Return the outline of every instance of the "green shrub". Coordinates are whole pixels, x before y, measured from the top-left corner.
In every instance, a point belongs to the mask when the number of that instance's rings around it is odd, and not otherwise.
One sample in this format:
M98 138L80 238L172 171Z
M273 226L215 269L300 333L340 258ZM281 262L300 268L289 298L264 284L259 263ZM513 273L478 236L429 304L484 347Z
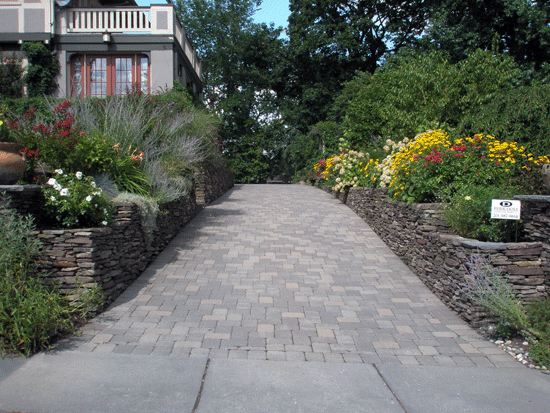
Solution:
M514 221L504 220L491 220L491 209L492 199L507 199L516 192L513 188L501 189L503 188L492 186L486 186L470 185L463 188L451 199L443 214L444 219L457 234L467 238L472 238L480 241L501 242L512 242L516 240L516 230L521 238L523 225Z
M21 278L16 274L0 278L0 345L2 352L14 351L24 355L29 355L48 346L54 336L74 332L70 308L66 298L53 289L46 288L39 279L31 277Z
M433 52L424 54L404 55L397 54L391 58L373 74L362 73L346 86L345 91L351 89L344 119L345 138L357 147L371 143L377 144L380 136L386 139L400 140L406 137L411 139L431 122L449 131L456 127L465 116L483 107L494 99L497 92L510 90L521 74L511 57L505 54L494 54L489 51L476 50L463 61L453 65L442 52ZM469 134L478 130L468 130ZM490 130L486 133L495 133Z
M550 346L549 341L544 342L538 341L530 345L529 351L529 355L533 360L536 364L547 367L550 366Z
M34 278L35 259L39 253L40 244L32 232L34 228L32 219L18 215L12 210L0 205L0 349L2 353L13 351L27 355L45 347L53 335L59 332L72 330L70 321L67 317L67 311L65 299L54 291L50 291L43 286L39 279Z
M550 134L550 84L519 87L499 92L490 101L464 116L457 129L456 134L465 135L475 132L490 133L501 138L502 140L518 142L526 146L535 153L546 154L550 153L550 142L548 138Z
M550 298L547 298L543 300L540 299L531 301L527 306L527 314L529 322L532 328L549 341L550 341Z

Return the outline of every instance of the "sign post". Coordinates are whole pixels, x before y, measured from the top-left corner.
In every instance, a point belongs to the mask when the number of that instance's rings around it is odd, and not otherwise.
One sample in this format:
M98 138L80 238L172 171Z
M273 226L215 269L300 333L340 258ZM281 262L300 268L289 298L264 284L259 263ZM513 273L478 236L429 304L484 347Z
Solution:
M491 215L491 219L516 220L516 243L517 241L517 231L518 229L517 220L520 220L521 208L521 201L517 200L507 200L493 199L492 202Z

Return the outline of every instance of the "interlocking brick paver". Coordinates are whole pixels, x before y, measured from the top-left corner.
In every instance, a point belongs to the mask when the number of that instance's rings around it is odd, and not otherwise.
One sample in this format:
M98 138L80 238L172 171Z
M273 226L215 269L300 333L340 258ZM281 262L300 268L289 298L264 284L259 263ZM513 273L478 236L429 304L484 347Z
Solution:
M448 309L399 259L359 217L334 197L316 188L296 185L239 185L203 210L176 237L133 285L103 314L84 327L82 338L75 339L75 346L81 351L145 354L162 356L229 358L312 362L511 367L516 361L493 344L486 341Z

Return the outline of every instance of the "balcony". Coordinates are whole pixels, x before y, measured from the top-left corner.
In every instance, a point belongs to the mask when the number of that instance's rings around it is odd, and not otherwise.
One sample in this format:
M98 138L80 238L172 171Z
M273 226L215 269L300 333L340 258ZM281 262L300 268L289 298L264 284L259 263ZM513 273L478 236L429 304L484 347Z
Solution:
M134 35L145 34L171 36L178 42L198 76L202 78L201 62L186 35L184 29L176 17L172 5L151 5L151 7L82 8L66 8L58 13L56 33L61 35L72 34L99 34L107 32Z

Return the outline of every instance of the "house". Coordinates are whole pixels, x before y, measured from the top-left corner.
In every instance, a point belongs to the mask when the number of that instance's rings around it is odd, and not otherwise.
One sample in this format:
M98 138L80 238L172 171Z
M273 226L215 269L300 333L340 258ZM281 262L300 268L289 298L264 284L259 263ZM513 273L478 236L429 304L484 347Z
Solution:
M167 4L155 4L148 7L138 7L135 0L0 0L0 53L4 57L23 56L19 46L26 41L42 42L58 55L61 68L57 81L56 97L81 96L91 96L102 97L113 94L122 94L130 90L140 90L148 93L171 88L175 80L192 89L197 96L202 99L202 85L201 63L174 11L174 6Z

